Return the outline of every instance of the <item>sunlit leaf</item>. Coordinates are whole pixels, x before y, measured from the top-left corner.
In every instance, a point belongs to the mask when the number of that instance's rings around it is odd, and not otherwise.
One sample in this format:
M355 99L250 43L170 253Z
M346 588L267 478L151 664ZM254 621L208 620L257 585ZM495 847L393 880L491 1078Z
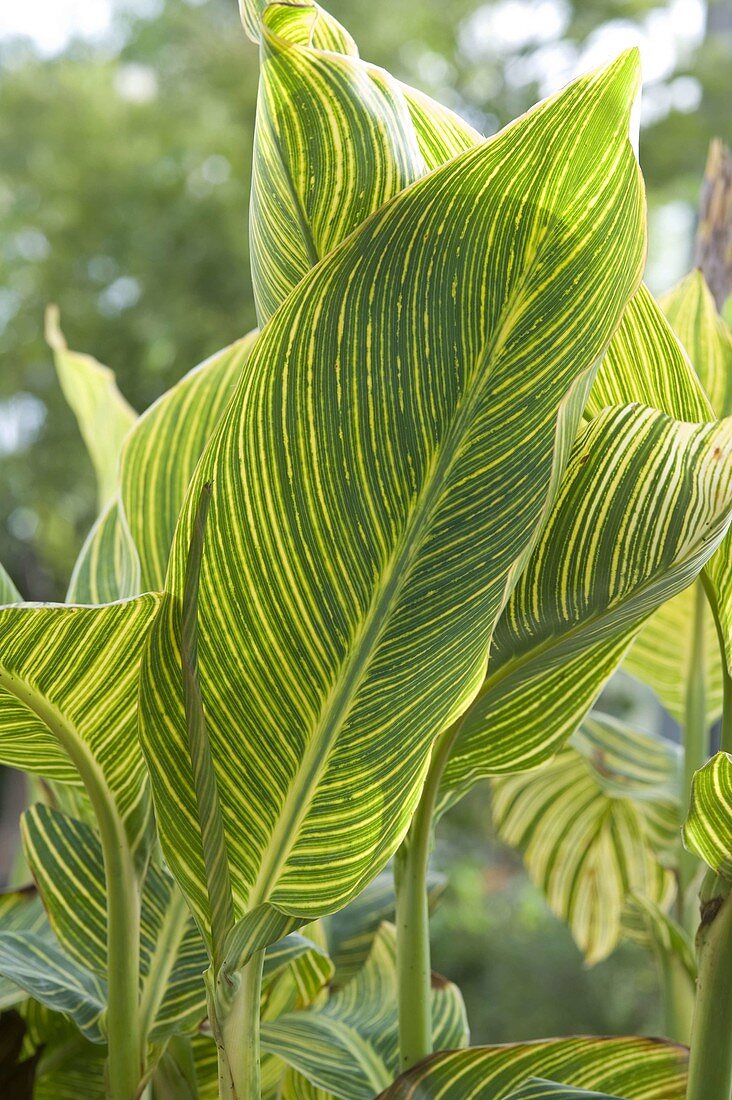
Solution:
M46 337L53 351L59 380L65 396L76 417L96 473L99 511L104 507L116 492L120 452L124 438L136 419L136 414L117 388L113 372L88 355L69 350L59 327L57 309L50 307L46 319Z
M597 714L586 721L569 744L552 761L533 771L503 778L493 783L493 814L499 834L506 842L522 851L531 879L544 891L551 909L569 926L588 963L598 963L614 949L621 936L623 913L628 893L635 891L661 905L674 898L673 877L659 865L659 854L672 844L678 832L678 790L673 798L668 790L677 779L677 754L672 746Z
M124 823L133 849L141 842L149 821L149 804L144 764L137 740L137 683L142 645L159 606L159 597L151 595L99 608L45 605L24 605L0 609L0 762L52 779L85 786L92 797L111 802Z
M604 71L581 79L482 146L467 152L397 196L303 279L260 337L227 413L197 468L174 541L165 611L152 638L142 677L143 744L151 768L164 853L204 927L209 922L202 852L180 690L179 614L193 517L205 481L214 485L201 577L199 650L202 692L222 808L236 915L264 904L310 919L343 905L385 864L403 836L416 803L433 737L467 704L483 678L491 631L521 558L538 532L551 490L558 481L595 365L638 281L643 245L638 169L625 136L637 78L635 54L628 54Z
M384 924L375 938L366 964L346 986L331 997L324 1007L283 1016L275 1021L262 1023L262 1041L265 1049L277 1054L317 1087L345 1100L369 1100L394 1079L399 1061L397 1006L396 948L394 926ZM432 992L433 1042L437 1050L467 1043L467 1024L461 996L457 987L442 979L434 978Z
M732 881L732 756L725 752L719 752L694 775L689 813L683 828L684 844L717 873Z
M479 1047L434 1055L403 1075L378 1100L505 1100L529 1078L540 1075L579 1088L597 1090L630 1100L683 1100L686 1090L687 1052L685 1048L657 1040L634 1038L573 1038L553 1039L494 1047Z
M559 495L537 546L497 626L487 678L463 719L443 781L443 806L450 803L481 777L527 769L549 758L582 720L647 616L665 600L687 587L727 531L732 507L732 420L697 426L677 422L643 405L605 409L588 422L577 439Z
M140 417L128 437L121 457L121 496L126 520L140 559L142 590L158 589L163 585L172 536L185 493L198 460L221 415L242 372L258 336L254 331L218 352L184 376Z

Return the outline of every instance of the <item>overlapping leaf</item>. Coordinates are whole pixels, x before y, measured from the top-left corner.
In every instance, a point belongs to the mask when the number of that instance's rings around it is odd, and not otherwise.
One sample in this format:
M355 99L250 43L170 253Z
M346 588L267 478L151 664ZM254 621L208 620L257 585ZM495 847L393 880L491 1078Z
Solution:
M378 1100L505 1100L529 1079L540 1075L571 1086L604 1092L630 1100L682 1100L685 1095L687 1053L685 1048L655 1040L635 1038L574 1038L554 1039L495 1047L479 1047L434 1055L400 1077Z
M139 558L117 493L109 501L96 520L84 543L72 573L67 594L67 603L96 605L133 597L142 591Z
M453 113L401 84L382 69L360 60L354 41L335 20L314 3L260 5L250 1L244 5L245 22L252 37L260 41L260 75L250 212L250 233L253 285L260 323L266 322L309 269L382 205L428 171L481 140L479 135Z
M123 440L136 418L136 414L118 390L112 371L88 355L69 350L58 325L58 311L50 308L47 317L47 339L53 349L57 371L64 394L76 417L96 473L99 509L103 508L116 493L119 458Z
M328 939L335 968L337 985L342 985L353 977L366 961L376 934L383 921L394 921L396 904L394 876L390 869L381 873L347 906L333 915L328 921ZM435 874L429 874L427 886L430 911L436 906L445 886L444 878Z
M694 774L689 814L683 828L684 841L687 847L716 872L726 878L732 880L732 756L725 752L719 752L702 768Z
M620 1100L605 1093L589 1091L536 1078L532 1078L511 1095L507 1100Z
M253 332L220 351L188 373L141 416L126 441L121 460L121 497L125 517L140 558L141 578L139 582L144 591L162 588L174 528L191 476L202 451L225 407L251 353L257 334Z
M476 698L463 718L443 782L443 807L483 776L527 769L550 757L583 718L644 620L658 605L688 585L727 531L732 505L732 421L696 426L677 422L644 406L606 408L586 424L578 438L558 498L529 563L497 626L488 674Z
M696 593L693 585L660 607L644 625L623 661L624 670L641 680L652 689L663 706L677 722L684 723L689 676L691 671L692 625L695 609ZM723 694L721 661L718 656L718 636L711 613L704 616L704 671L705 681L704 698L707 721L710 726L721 715Z
M176 537L167 585L171 594L144 665L142 681L143 739L153 780L165 853L204 926L208 920L201 849L179 685L178 610L193 517L204 481L214 485L201 580L200 641L201 682L225 825L232 887L239 911L267 902L310 918L345 903L384 864L402 837L416 802L432 737L466 704L482 677L491 631L515 562L533 539L593 369L637 281L643 246L638 171L626 138L628 106L636 87L636 60L631 54L601 73L580 80L497 137L449 163L398 196L306 277L259 338L244 379L195 474ZM557 421L565 433L555 454Z
M25 813L22 822L24 848L54 931L65 952L78 965L104 978L107 967L107 903L102 850L97 836L89 826L38 803ZM203 973L209 963L203 943L184 905L174 897L175 885L161 870L153 865L147 870L142 891L140 958L141 996L148 1017L149 1037L156 1041L172 1033L194 1030L207 1015Z
M44 935L48 929L48 923L35 887L31 886L19 889L11 890L0 893L0 935L6 932L25 933ZM24 994L14 982L4 977L0 977L0 1012L17 1004L24 999Z
M86 968L74 962L48 936L25 932L0 932L0 973L23 989L30 996L73 1020L82 1033L92 1042L103 1043L102 1016L106 1006L106 983Z
M134 847L139 843L147 824L148 803L144 764L137 740L137 683L142 645L159 605L159 597L150 595L100 608L25 605L0 609L0 762L49 778L86 786L91 798L106 800L111 795Z
M674 329L687 351L717 415L724 416L732 412L732 332L717 311L714 301L701 273L696 271L683 280L664 300L663 304ZM728 670L732 673L732 541L727 538L709 563L706 570L716 616L718 620Z
M674 843L678 829L678 753L672 745L624 726L608 717L596 714L585 721L566 747L549 763L534 771L500 779L493 783L493 814L499 833L506 842L522 850L530 876L544 892L553 911L567 923L589 964L602 960L614 949L621 935L626 898L632 890L663 906L674 894L673 877L659 865L659 856Z
M395 932L392 926L384 923L375 938L368 960L360 972L321 1008L285 1015L272 1022L262 1022L262 1046L285 1060L316 1087L345 1100L369 1100L393 1080L399 1063ZM467 1025L461 996L457 987L442 979L434 979L432 993L433 1040L436 1049L463 1045L467 1040Z

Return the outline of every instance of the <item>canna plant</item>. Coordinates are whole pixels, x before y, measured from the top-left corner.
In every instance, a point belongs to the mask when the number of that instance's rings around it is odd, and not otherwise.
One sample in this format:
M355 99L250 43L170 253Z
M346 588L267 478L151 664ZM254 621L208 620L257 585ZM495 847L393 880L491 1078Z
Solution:
M712 409L671 327L641 281L645 247L644 188L628 135L639 65L634 51L571 84L488 141L442 106L361 60L350 34L314 2L242 3L243 22L261 57L250 220L252 275L260 328L204 362L138 418L100 363L68 350L53 312L47 327L59 374L98 473L100 513L79 555L65 605L26 605L3 573L0 618L0 760L32 775L17 882L0 904L0 1004L21 1014L35 1098L108 1097L112 1100L419 1097L602 1097L679 1100L687 1093L686 1053L676 1044L634 1038L557 1040L472 1049L459 990L430 971L428 918L436 890L427 865L436 821L479 780L493 777L497 792L525 779L529 807L568 779L557 803L569 807L586 784L565 754L593 762L597 743L632 764L614 780L634 788L614 831L673 849L678 833L673 793L676 759L586 715L644 623L703 575L724 643L728 594L725 539L732 517L732 422ZM685 835L690 852L707 862L688 1100L730 1100L729 765L724 755L697 772ZM670 875L645 858L641 899L664 912ZM606 950L613 928L592 949Z

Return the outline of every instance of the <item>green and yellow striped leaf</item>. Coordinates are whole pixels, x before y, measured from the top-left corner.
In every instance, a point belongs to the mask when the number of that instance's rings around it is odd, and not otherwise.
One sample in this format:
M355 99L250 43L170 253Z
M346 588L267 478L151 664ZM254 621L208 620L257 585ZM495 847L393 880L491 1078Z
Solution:
M300 25L300 34L296 37L296 41L308 42L314 48L351 56L358 56L358 47L343 26L323 8L309 0L299 0L294 6L305 8L311 13L311 18ZM238 0L243 26L253 42L261 42L262 18L267 7L274 6L267 0ZM276 7L285 6L277 2Z
M25 932L0 932L0 974L22 988L27 994L55 1011L68 1017L91 1042L104 1043L102 1016L106 1007L106 983L85 967L74 962L47 936Z
M701 859L718 874L732 881L732 756L726 752L719 752L694 774L689 813L683 828L683 836L686 847Z
M187 488L199 457L223 411L254 347L258 333L252 332L212 356L187 374L140 417L127 438L121 457L121 496L124 514L140 558L141 590L157 590L163 586L173 532Z
M521 850L531 879L542 889L553 912L567 923L588 964L595 964L611 954L621 937L627 894L635 892L664 908L675 896L673 877L658 862L677 837L679 824L678 754L673 745L619 724L616 720L596 714L585 721L568 745L547 764L530 772L502 778L493 782L493 815L500 837Z
M533 1077L512 1094L507 1100L620 1100L616 1097L611 1097L606 1093L594 1092Z
M692 422L701 422L713 419L714 413L690 362L667 319L647 288L643 284L628 305L594 382L585 412L587 417L595 416L607 406L640 403L659 410L677 419Z
M643 627L623 661L623 669L650 687L662 705L678 723L683 724L691 669L692 629L696 596L695 587L691 586L664 604L651 617ZM721 715L723 695L722 668L718 653L718 636L711 613L704 616L705 680L704 700L708 726Z
M96 608L46 605L22 605L0 609L0 762L50 779L85 786L92 800L113 801L133 847L140 845L149 823L149 803L144 763L137 739L137 684L142 646L160 604L159 596L147 595L137 599Z
M331 997L324 1007L285 1015L272 1022L262 1021L262 1041L264 1049L279 1056L312 1084L331 1095L349 1100L370 1100L393 1080L399 1065L395 929L384 923L376 936L367 962L354 979ZM457 987L443 979L434 978L432 992L433 1042L436 1049L464 1045L469 1037L462 998Z
M330 916L328 923L328 939L331 955L336 968L336 981L338 985L343 985L352 978L364 964L370 952L375 935L383 922L395 920L396 901L393 871L388 869L373 879L352 903ZM430 872L427 884L429 908L433 912L445 888L445 878Z
M271 3L258 12L249 4L249 26L259 21L260 75L250 212L250 232L253 286L260 324L265 322L315 263L340 243L374 211L428 171L482 140L479 134L451 112L393 78L387 71L362 61L349 35L315 3Z
M75 415L95 471L97 482L98 504L100 511L114 495L117 489L119 458L123 440L136 419L136 413L118 390L112 371L90 356L69 350L59 327L58 310L50 306L46 318L46 338L53 351L59 380L66 399Z
M626 899L622 917L623 932L626 937L666 958L674 959L687 975L693 992L697 974L697 969L693 942L688 932L669 913L665 912L647 896L631 892Z
M0 933L9 932L31 933L43 936L48 933L48 922L35 886L26 887L0 892ZM24 1000L25 994L14 982L4 977L0 977L0 1012L15 1006Z
M203 858L180 687L180 608L191 529L203 484L214 484L201 576L199 653L202 693L223 815L236 916L265 903L308 920L345 904L386 863L409 825L434 737L470 700L483 678L491 632L521 559L536 536L564 461L594 368L638 280L643 249L642 206L638 170L626 137L629 107L637 86L637 58L632 52L535 109L493 140L469 151L398 195L305 277L261 334L228 411L197 468L175 538L168 577L169 599L153 634L141 677L142 731L165 853L202 926L209 924Z
M117 493L104 507L87 536L73 570L66 599L68 603L94 605L109 603L136 596L142 591L140 561Z
M551 1080L587 1090L597 1090L630 1100L683 1100L686 1090L687 1050L683 1047L653 1039L623 1038L553 1039L494 1047L479 1047L436 1054L403 1075L380 1096L380 1100L505 1100L531 1077L550 1075Z
M312 1004L334 976L334 965L326 950L304 936L293 933L267 948L264 959L262 982L262 1016L267 1019L275 1019L285 1013L305 1008Z
M461 723L443 781L442 806L448 805L482 777L525 770L549 758L582 720L644 621L662 602L688 586L723 537L729 525L732 505L732 420L698 426L674 421L644 405L605 409L586 424L576 441L558 497L539 542L497 626L487 677Z
M713 297L700 270L696 269L688 275L662 299L662 307L673 329L686 349L704 390L717 417L732 415L732 332L717 310Z
M88 825L39 803L23 814L22 831L25 852L42 897L52 927L65 953L74 961L104 978L107 971L107 897L101 844L95 832ZM145 1009L150 1040L160 1040L173 1033L195 1030L206 1016L206 1000L203 974L209 963L204 944L172 880L154 865L149 866L142 887L140 944L140 993Z
M44 1043L44 1047L36 1072L33 1085L33 1100L105 1100L107 1096L105 1081L106 1047L87 1041L77 1031L76 1035L64 1033L52 1037L52 1041Z
M686 349L716 413L721 416L732 410L732 332L717 311L714 301L701 273L697 271L686 277L663 301L663 306L676 333ZM728 671L732 674L732 541L728 537L710 561L705 571L715 615L718 621Z

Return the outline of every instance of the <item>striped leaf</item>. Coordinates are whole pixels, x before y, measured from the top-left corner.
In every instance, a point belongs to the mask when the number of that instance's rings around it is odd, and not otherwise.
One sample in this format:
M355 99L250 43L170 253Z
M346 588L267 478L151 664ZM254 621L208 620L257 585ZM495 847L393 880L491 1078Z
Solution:
M507 1100L619 1100L606 1094L577 1088L533 1077L512 1094Z
M507 843L522 850L528 873L546 896L552 911L568 924L589 965L606 958L621 939L627 894L635 892L664 908L674 895L673 877L658 862L678 836L679 802L678 750L669 743L626 727L611 718L596 714L585 721L566 748L540 769L493 781L493 815L499 834Z
M66 599L68 603L95 605L113 602L138 595L142 591L139 557L117 494L109 500L96 520L85 541L73 570Z
M479 135L450 112L404 86L381 68L362 62L348 33L314 3L271 3L257 14L249 3L249 25L260 43L260 74L250 211L250 238L253 285L260 324L268 320L309 269L357 228L368 216L425 173L481 140Z
M326 950L304 936L293 933L267 948L264 960L262 983L262 1014L264 1018L275 1019L285 1013L310 1006L334 976L334 966Z
M688 276L664 299L663 306L676 333L687 351L717 415L727 415L727 410L732 411L732 332L717 311L714 301L701 273L697 271ZM727 538L710 561L706 570L715 616L718 620L728 669L732 672L732 540Z
M93 1042L102 1043L104 1039L101 1018L106 1006L106 984L85 967L74 962L47 936L25 932L0 932L0 974L18 985L30 996L72 1020L86 1037Z
M90 798L113 803L134 849L141 843L149 823L149 801L144 764L137 740L137 685L142 645L160 604L159 596L149 595L99 608L45 605L24 605L0 609L0 762L52 779L85 786Z
M596 377L586 409L587 417L595 416L606 406L640 403L660 410L677 419L693 422L712 420L714 413L690 362L659 306L645 286L641 286L629 304Z
M443 779L443 809L482 777L528 769L549 758L578 725L619 663L643 620L662 603L689 584L727 531L732 507L732 421L696 426L677 422L643 405L605 409L586 424L575 443L570 463L548 523L496 629L487 677L463 720Z
M666 958L672 959L680 964L692 984L696 981L697 969L693 942L689 934L670 914L665 912L648 897L631 892L626 899L622 917L623 933L630 939Z
M202 451L228 401L258 336L254 331L215 354L187 374L140 417L126 440L121 459L121 497L132 540L139 553L141 574L139 585L143 591L162 588L174 528L191 476Z
M107 901L102 850L97 835L89 826L39 803L23 814L22 831L25 851L52 927L62 948L71 959L104 978L107 968ZM173 896L178 893L173 883L158 867L149 866L142 888L140 960L140 993L151 1040L159 1040L175 1032L193 1031L207 1015L203 974L208 964L205 948L185 906Z
M0 933L9 932L31 933L43 936L48 933L48 922L34 885L22 888L0 892ZM15 1006L24 1000L24 993L14 982L4 977L0 977L0 1012Z
M343 905L386 863L405 831L417 801L433 737L466 705L482 679L491 633L517 565L538 530L597 360L637 282L642 252L642 221L637 167L624 134L637 79L637 58L631 53L607 69L578 81L498 135L412 186L375 215L301 282L260 337L232 402L196 471L174 543L167 583L170 594L144 662L141 687L142 731L166 857L204 928L209 923L203 859L180 687L179 611L192 526L203 483L214 483L201 580L199 650L202 692L221 802L236 915L264 904L310 919Z
M689 813L683 828L683 836L686 847L701 859L718 874L732 881L732 756L725 752L719 752L694 775Z
M49 307L46 320L46 338L53 351L59 380L65 397L75 415L96 474L99 511L114 496L117 487L119 458L123 440L136 419L136 414L118 390L113 372L90 356L69 350L59 327L57 308Z
M623 662L623 669L643 682L652 689L663 706L678 723L683 724L691 663L692 632L689 624L693 622L695 594L693 585L665 603L651 616L638 635ZM704 697L708 726L721 715L723 691L721 662L718 658L718 637L711 614L704 617L705 673L705 686Z
M384 923L376 936L367 963L352 981L329 1000L324 1007L305 1012L288 1014L272 1022L262 1021L262 1041L264 1049L276 1054L319 1089L345 1100L370 1100L394 1079L399 1064L395 929ZM432 991L433 1041L436 1049L466 1044L468 1036L463 1002L457 987L443 979L435 978Z
M549 1075L552 1080L587 1090L596 1090L631 1100L683 1100L685 1095L687 1052L685 1048L653 1039L629 1038L571 1038L546 1040L495 1047L479 1047L434 1055L403 1075L380 1096L379 1100L465 1100L505 1100L529 1078Z
M331 953L336 969L336 982L341 986L351 979L364 964L369 954L375 936L383 921L393 921L395 917L396 903L394 876L390 869L379 874L349 905L332 915L328 924L328 939ZM430 911L434 910L445 888L445 880L441 875L429 873L427 886Z
M45 1035L39 1036L44 1049L38 1065L33 1085L33 1100L106 1100L107 1095L105 1081L106 1047L85 1040L78 1032L72 1034L68 1025L66 1029L48 1039Z
M696 269L688 275L662 299L662 307L673 329L686 349L704 390L716 415L722 417L732 414L732 331L718 312L712 295L700 270Z

